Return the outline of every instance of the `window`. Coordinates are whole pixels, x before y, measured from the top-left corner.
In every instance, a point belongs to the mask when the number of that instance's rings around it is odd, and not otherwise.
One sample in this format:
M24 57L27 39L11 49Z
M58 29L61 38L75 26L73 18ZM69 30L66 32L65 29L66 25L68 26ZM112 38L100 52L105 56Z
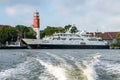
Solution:
M90 41L97 41L97 39L87 39Z
M68 40L84 40L81 38L71 38Z
M104 41L102 39L98 39L98 41Z
M61 38L62 40L66 40L66 38Z
M82 45L86 45L86 43L84 42L79 43Z

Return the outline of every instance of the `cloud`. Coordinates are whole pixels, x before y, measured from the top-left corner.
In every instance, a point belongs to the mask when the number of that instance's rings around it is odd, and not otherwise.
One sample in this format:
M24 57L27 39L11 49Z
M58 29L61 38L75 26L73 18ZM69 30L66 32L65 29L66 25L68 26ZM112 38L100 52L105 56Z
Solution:
M59 26L61 25L74 24L79 27L77 28L91 30L95 31L99 26L99 29L103 31L107 31L109 28L109 32L111 30L119 30L120 20L120 0L1 0L0 2L0 6L1 5L5 6L5 9L8 16L18 18L22 18L24 22L25 17L26 19L32 16L34 11L35 11L37 8L39 12L40 11L41 20L41 24L45 24L40 26L42 26L46 27L46 26L54 24ZM115 28L112 27L114 26Z
M45 1L43 0L0 0L0 4L3 4L7 6L17 5L22 4L31 5L34 6L32 5L36 6L40 5L38 6L43 5L46 3L46 0Z
M110 31L120 31L120 16L112 16L114 17L110 17L109 20L108 24L105 25L104 30L107 31L105 30Z
M8 19L8 23L6 24L10 23L9 24L14 26L20 24L30 26L32 23L34 13L36 9L36 7L30 5L18 4L20 5L7 6L5 10L7 15L7 18L5 19Z
M110 30L120 30L119 26L120 24L120 17L118 17L120 14L120 8L118 7L120 7L119 3L120 5L120 0L66 0L64 1L62 0L58 2L56 0L55 4L56 10L60 15L61 13L64 19L68 18L70 24L73 23L77 25L77 26L81 26L78 28L83 28L82 26L84 26L84 30L85 28L91 29L89 28L90 26L92 31L93 28L93 30L97 30L98 26L101 30L105 31ZM116 17L118 18L113 18ZM104 25L104 29L103 27ZM108 27L109 25L109 29Z
M12 7L8 7L7 6L6 11L9 16L13 16L17 14L16 13L15 9L11 8Z
M82 4L83 2L84 4L84 0L53 0L52 3L56 11L65 16L68 15L69 15L74 12L74 14L77 10L78 11ZM81 4L81 5L80 5L80 4Z
M35 10L36 9L32 6L26 5L16 5L14 6L10 6L6 7L6 13L10 16L14 17L19 16L25 16L32 13L32 15Z

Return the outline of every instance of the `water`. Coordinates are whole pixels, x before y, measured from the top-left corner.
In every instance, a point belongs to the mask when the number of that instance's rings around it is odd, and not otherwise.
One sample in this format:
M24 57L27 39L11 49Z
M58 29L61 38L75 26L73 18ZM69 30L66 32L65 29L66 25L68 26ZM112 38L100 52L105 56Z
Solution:
M86 50L88 49L82 50L76 50L78 49L72 50L40 50L36 49L38 50L0 50L0 80L120 80L120 50Z

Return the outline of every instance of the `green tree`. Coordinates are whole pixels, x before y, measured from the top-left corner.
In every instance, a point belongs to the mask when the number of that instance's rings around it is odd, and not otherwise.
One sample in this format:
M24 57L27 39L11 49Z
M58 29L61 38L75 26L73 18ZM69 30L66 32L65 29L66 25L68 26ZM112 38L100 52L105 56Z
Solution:
M112 48L120 47L120 31L118 34L117 32L116 41L116 42L112 44L111 45Z
M45 35L48 35L49 36L53 34L54 32L54 31L53 27L47 26L48 27L44 29Z
M73 26L69 24L70 25L65 25L65 28L64 26L65 31L67 31Z
M75 33L79 31L78 30L76 26L72 26L71 31L71 33Z
M78 32L78 30L76 26L74 25L69 25L71 24L67 25L64 27L65 31L68 31L70 29L71 34L72 33L74 33Z
M18 25L14 27L21 32L21 38L26 38L26 33L30 31L29 30L27 26L22 25Z
M32 29L34 28L28 27L28 32L26 32L26 38L30 38L35 39L36 37L36 32Z
M99 32L95 33L95 36L98 37L103 38L103 34L101 33L97 33Z
M9 26L5 26L1 29L0 30L0 42L3 44L5 44L7 40L9 42L12 41L16 41L17 39L18 34L17 30L13 27Z
M120 32L119 32L116 37L117 43L119 46L120 44Z
M46 26L48 27L44 29L44 32L46 36L49 36L55 34L53 33L65 32L64 28L60 27L56 27Z
M45 37L45 32L46 31L42 30L40 32L40 37L41 39Z

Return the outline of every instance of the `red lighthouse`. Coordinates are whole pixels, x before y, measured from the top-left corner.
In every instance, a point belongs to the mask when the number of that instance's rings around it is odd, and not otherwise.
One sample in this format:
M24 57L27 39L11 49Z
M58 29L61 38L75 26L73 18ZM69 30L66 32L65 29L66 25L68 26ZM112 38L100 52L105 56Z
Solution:
M39 26L40 28L39 19L39 12L37 10L34 14L33 27L34 31L35 29L36 34L36 38L39 39L40 39L40 35Z

